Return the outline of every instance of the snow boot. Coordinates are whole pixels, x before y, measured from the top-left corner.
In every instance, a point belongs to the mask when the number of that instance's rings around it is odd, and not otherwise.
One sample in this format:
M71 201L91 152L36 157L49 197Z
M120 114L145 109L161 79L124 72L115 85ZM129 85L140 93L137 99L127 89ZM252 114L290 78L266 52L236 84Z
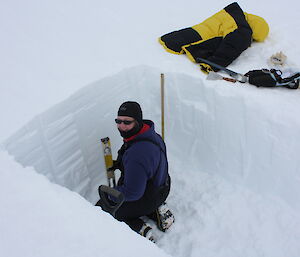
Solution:
M175 222L175 218L174 216L168 207L166 203L164 203L156 210L157 220L157 224L159 229L164 232Z
M143 236L149 240L155 243L155 239L153 235L151 226L146 223L145 222L139 232L139 234Z

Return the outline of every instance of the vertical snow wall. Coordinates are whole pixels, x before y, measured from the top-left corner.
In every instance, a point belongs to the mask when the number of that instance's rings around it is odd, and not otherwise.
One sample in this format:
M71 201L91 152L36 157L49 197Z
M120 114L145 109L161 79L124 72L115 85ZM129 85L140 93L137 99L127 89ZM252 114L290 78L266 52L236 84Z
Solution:
M165 73L165 135L170 159L181 159L183 170L196 167L199 172L214 173L226 178L229 182L245 186L259 194L268 194L282 199L296 209L300 210L300 162L298 156L300 149L300 120L296 112L300 109L300 91L281 89L256 88L249 85L235 84L218 81L203 81L201 75L197 78L177 73ZM45 175L50 181L64 186L80 194L91 202L97 202L97 185L105 183L104 166L100 138L108 136L112 139L114 156L122 142L113 122L119 105L125 100L135 100L141 103L144 113L144 118L151 119L156 123L156 130L160 132L160 71L149 67L141 66L125 70L113 76L105 78L83 88L67 99L45 112L38 115L4 142L4 147L22 166L33 166L37 172ZM196 182L191 180L191 186L197 186Z

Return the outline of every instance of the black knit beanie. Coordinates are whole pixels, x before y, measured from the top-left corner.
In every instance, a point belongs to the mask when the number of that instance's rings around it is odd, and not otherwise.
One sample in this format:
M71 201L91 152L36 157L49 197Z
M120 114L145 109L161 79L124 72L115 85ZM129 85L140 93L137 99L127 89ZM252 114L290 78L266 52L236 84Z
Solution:
M128 102L124 102L119 108L118 112L118 116L126 116L134 118L137 122L137 123L131 130L127 131L123 131L119 129L120 134L124 139L129 138L134 135L138 133L142 128L143 126L143 122L142 111L140 106L137 102L127 101Z
M128 102L124 102L119 108L118 112L118 116L126 116L134 118L139 124L141 124L143 119L142 111L140 105L136 102L130 101L126 101Z

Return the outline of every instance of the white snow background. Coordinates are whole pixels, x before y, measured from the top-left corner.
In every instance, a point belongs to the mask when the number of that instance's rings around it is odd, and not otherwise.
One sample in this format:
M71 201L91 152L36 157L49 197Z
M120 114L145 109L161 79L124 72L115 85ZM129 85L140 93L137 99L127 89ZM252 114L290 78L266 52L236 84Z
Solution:
M197 24L232 2L215 0L207 2L192 0L184 4L180 1L133 1L26 0L1 0L0 5L0 112L1 116L0 137L1 146L0 163L0 256L23 257L129 256L228 257L296 257L300 256L300 157L300 90L258 88L244 84L234 84L223 81L208 81L199 68L185 57L167 53L157 41L158 37L169 32ZM115 157L122 142L114 123L119 104L127 100L136 100L141 104L145 118L155 121L157 131L161 132L160 117L160 73L165 73L165 138L168 150L172 187L168 202L176 217L176 222L166 234L155 230L159 242L154 244L133 232L123 223L118 222L93 205L98 200L97 187L106 183L100 138L110 136ZM282 50L288 58L285 68L299 69L300 4L295 0L282 1L238 1L244 11L265 17L270 26L270 34L265 42L252 44L229 68L244 73L252 69L268 68L267 59L273 54Z

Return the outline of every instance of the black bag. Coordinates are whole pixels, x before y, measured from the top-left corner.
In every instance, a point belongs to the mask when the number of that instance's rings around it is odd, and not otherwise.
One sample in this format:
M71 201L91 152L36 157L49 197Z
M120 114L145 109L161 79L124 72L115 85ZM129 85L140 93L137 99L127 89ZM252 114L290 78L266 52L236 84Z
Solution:
M263 70L251 70L244 75L248 77L248 81L249 83L258 87L275 87L277 82L277 80L275 76L271 71L266 69L261 69Z
M279 70L272 69L270 70L266 69L262 69L260 70L252 70L246 73L245 75L246 77L247 75L249 84L256 85L254 86L261 87L285 87L291 89L297 89L299 86L300 77L300 73L298 72L289 77L285 78L281 78L282 72Z

